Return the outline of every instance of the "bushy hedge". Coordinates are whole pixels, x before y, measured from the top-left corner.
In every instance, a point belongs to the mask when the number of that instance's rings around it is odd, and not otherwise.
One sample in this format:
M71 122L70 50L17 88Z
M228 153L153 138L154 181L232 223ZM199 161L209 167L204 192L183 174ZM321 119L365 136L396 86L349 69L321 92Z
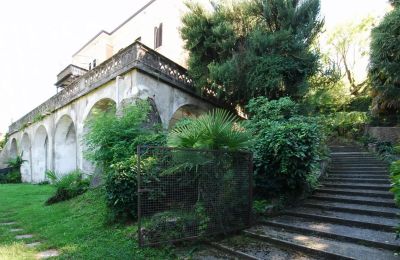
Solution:
M296 103L288 98L283 98L276 101L269 101L262 97L252 100L249 104L248 109L250 113L250 118L248 126L254 133L255 139L252 149L254 154L255 172L255 191L257 195L264 197L276 196L280 194L292 194L300 191L307 185L307 181L313 179L309 177L317 166L320 157L324 134L316 119L302 116L297 114L297 107Z

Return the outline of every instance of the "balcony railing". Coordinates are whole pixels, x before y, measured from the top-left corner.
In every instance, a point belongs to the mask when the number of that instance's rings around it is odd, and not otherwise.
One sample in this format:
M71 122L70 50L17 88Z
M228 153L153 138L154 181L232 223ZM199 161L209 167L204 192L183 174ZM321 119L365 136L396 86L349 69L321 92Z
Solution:
M70 83L71 85L71 80L73 80L83 75L87 72L87 70L71 64L72 65L69 65L57 75L57 82L55 85L58 87L64 87L69 85Z
M155 76L159 79L170 83L175 87L192 94L197 95L192 80L187 74L186 69L139 42L134 42L133 44L125 48L109 59L102 63L92 70L87 72L55 95L9 126L9 133L13 133L20 130L32 123L38 118L47 115L71 102L76 99L92 91L98 87L118 76L134 68Z

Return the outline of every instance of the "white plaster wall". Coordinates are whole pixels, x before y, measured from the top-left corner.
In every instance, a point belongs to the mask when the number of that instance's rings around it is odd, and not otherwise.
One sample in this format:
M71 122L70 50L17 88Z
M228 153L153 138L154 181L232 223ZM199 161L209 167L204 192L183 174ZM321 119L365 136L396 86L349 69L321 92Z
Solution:
M34 138L32 142L32 182L40 182L46 180L45 173L48 168L49 170L49 154L51 153L49 147L49 135L44 125L40 125L35 132Z
M32 175L31 171L32 167L31 168L32 163L31 150L31 139L28 134L29 133L24 133L22 137L21 143L22 159L26 161L21 165L21 170L20 168L21 173L21 177L23 182L31 182L32 180Z

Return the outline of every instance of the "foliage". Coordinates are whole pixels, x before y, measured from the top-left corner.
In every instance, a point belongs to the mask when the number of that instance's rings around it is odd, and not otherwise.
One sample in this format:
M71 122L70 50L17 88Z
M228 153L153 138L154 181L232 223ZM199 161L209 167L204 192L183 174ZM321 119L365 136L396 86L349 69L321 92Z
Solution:
M369 82L367 76L356 72L365 69L369 55L370 32L376 21L375 17L367 16L357 23L352 22L337 26L332 33L328 36L327 45L330 46L329 55L331 57L342 76L343 81L349 90L349 94L354 98L363 94L368 90Z
M398 155L400 155L400 144L393 147L393 149L394 153Z
M86 157L97 165L102 166L106 172L110 171L110 165L123 161L128 160L132 155L136 153L136 149L139 144L156 145L165 143L165 138L158 125L149 125L148 116L151 111L151 107L147 101L137 101L135 104L125 107L121 116L111 113L103 113L93 117L87 122L89 130L84 137L85 143L87 148Z
M69 173L62 177L57 179L54 185L56 187L56 191L54 195L49 198L46 202L46 205L50 205L58 202L65 201L80 195L84 193L88 190L90 182L88 179L84 178L82 173L77 170Z
M23 154L19 155L14 158L9 159L7 163L8 167L15 168L15 169L19 169L26 160L23 159Z
M222 149L237 150L247 148L250 138L249 133L242 127L240 125L236 117L227 111L220 109L216 109L208 113L197 118L175 127L170 133L168 137L168 145L172 147L195 148L201 148L215 150Z
M294 113L295 109L290 114L285 113L284 104L288 104L293 101L289 99L282 99L275 101L269 101L261 97L250 102L247 108L250 112L250 118L248 126L253 132L255 139L254 144L252 148L254 156L255 172L255 190L258 195L262 197L276 196L281 193L290 193L302 191L307 183L308 177L312 173L320 158L322 145L324 136L321 128L315 119L298 115ZM264 114L270 110L274 112L269 117Z
M215 4L215 9L211 14L199 5L189 5L191 12L183 18L182 36L186 43L185 47L189 52L188 70L200 92L217 96L221 100L233 105L246 105L251 98L262 95L275 99L286 95L297 96L308 87L307 79L315 73L318 61L318 55L310 50L310 46L322 28L323 22L319 20L320 0L295 1L283 0L250 0L252 1L222 2Z
M204 206L199 203L194 206L193 211L181 211L173 210L157 213L150 217L144 224L143 235L148 242L155 241L171 241L183 238L184 237L191 237L195 234L204 235L208 227L208 224L210 220L205 211Z
M6 173L4 173L0 174L0 184L9 183L13 183L13 184L17 183L21 183L22 182L21 173L19 168L12 168Z
M400 206L400 160L399 160L392 163L390 168L391 178L392 187L390 190L394 195L396 204L399 206ZM400 235L400 224L397 229L397 237L399 237Z
M41 114L37 114L33 117L32 121L34 121L31 123L35 123L40 121L44 119L45 117L45 115Z
M0 183L20 183L22 182L22 178L20 169L23 163L27 161L23 159L23 154L22 154L8 160L7 164L10 169L10 171L0 176Z
M370 121L368 114L364 112L358 112L354 111L352 112L338 112L323 116L321 116L321 123L323 123L328 133L332 137L339 136L348 138L353 139L363 134L364 126Z
M9 137L8 133L6 133L3 138L3 139L0 140L0 151L1 151L3 150L5 146L8 141Z
M397 3L396 6L391 12L387 14L379 25L372 30L371 55L370 60L369 75L371 79L373 99L373 114L384 122L391 121L388 123L394 125L400 122L399 113L400 115L400 75L398 72L400 68L400 46L398 43L398 39L400 36L400 30L398 29L400 25L400 9Z
M137 239L137 225L116 225L110 226L105 224L107 209L105 202L105 193L103 188L92 189L80 196L65 202L45 207L44 202L54 193L55 187L51 185L42 185L20 184L8 185L0 185L0 218L2 222L13 221L17 222L19 227L32 234L42 242L39 248L30 248L26 246L27 241L19 241L15 239L15 232L11 232L9 226L0 226L0 259L36 259L38 253L48 248L56 248L62 254L56 259L83 259L87 260L102 259L140 260L155 259L177 259L175 249L170 247L144 248L138 246Z
M273 207L269 201L265 200L254 200L253 203L253 212L256 216L260 216L265 215L268 211L269 210Z
M55 184L58 180L59 179L56 172L52 170L47 170L45 173L45 177L49 180L51 184Z
M137 219L137 178L138 170L137 166L138 160L138 156L133 156L128 159L117 163L111 166L112 171L107 175L105 187L106 189L106 201L110 210L109 221L114 222L121 222L133 220ZM144 175L152 166L155 162L151 157L141 160L140 170L141 169L143 181L147 181L147 179L152 177Z

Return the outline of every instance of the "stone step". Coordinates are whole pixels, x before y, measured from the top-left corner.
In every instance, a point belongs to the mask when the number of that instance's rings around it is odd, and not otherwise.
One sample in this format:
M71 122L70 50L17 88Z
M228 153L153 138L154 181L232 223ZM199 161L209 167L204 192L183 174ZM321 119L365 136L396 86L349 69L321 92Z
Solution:
M369 164L378 163L382 163L383 161L375 157L369 157L365 156L359 157L361 156L355 157L356 156L353 156L349 157L331 157L331 161L336 163L337 162L356 163L371 163Z
M344 163L348 164L352 163L359 164L378 164L387 165L387 163L377 158L371 158L361 157L355 158L357 157L347 158L343 158L337 157L335 158L331 158L331 163Z
M334 223L347 226L351 226L370 229L381 231L386 231L390 233L393 233L399 221L393 218L389 218L352 213L343 212L339 212L331 210L327 210L311 208L303 207L299 207L294 209L289 210L285 210L283 213L286 215L304 218L317 221L321 221L330 223Z
M349 259L384 260L397 259L391 251L353 243L326 238L300 232L293 232L280 228L269 226L257 226L243 232L247 235L262 240L291 248L296 248L297 250L301 250L308 253L313 253L317 255L322 256L326 259Z
M358 170L363 171L361 170L377 171L375 170L387 171L388 168L383 166L348 166L340 166L338 165L334 167L330 167L329 170Z
M350 169L329 169L328 172L331 173L340 173L347 174L351 173L358 174L384 174L388 175L388 171L386 170L368 170Z
M286 259L305 260L309 260L318 259L312 257L296 251L290 248L284 248L280 247L275 244L245 236L239 236L232 237L221 241L210 244L217 249L224 252L229 254L237 259L248 259L252 260L271 259Z
M324 181L331 182L353 182L362 183L381 184L390 184L390 180L386 178L375 179L371 178L366 178L368 177L362 178L335 178L330 176L326 178L325 177Z
M359 214L367 215L372 216L380 216L390 218L397 218L400 213L400 209L391 207L376 206L355 204L339 202L308 199L302 205L303 207L312 208L316 208L326 210Z
M312 234L323 237L336 239L343 241L361 244L391 250L397 250L400 245L400 241L396 240L396 236L393 230L387 232L380 230L374 230L366 228L327 222L304 217L290 216L281 216L264 222L265 225L272 226L295 232L300 232L306 234Z
M357 182L327 182L325 181L321 183L324 187L335 188L345 188L356 189L354 190L360 189L364 190L366 189L371 190L375 190L386 191L390 190L391 186L392 185L384 184L371 184L365 183L367 184L361 184Z
M346 170L350 169L351 170L365 170L363 169L377 170L377 169L375 167L381 168L379 170L383 170L388 171L388 165L381 165L373 164L375 165L365 164L356 164L358 165L352 164L348 164L337 163L333 164L330 164L328 168L329 170L333 170L337 169L342 170L342 169Z
M389 176L384 174L328 174L328 177L331 178L337 178L356 179L360 178L373 179L389 179Z
M389 192L384 191L364 190L344 189L332 188L325 188L321 187L323 188L319 188L315 191L319 192L317 193L334 194L351 195L360 196L377 197L382 198L393 199L393 194Z
M393 199L378 198L363 196L345 195L335 194L337 195L329 194L316 193L309 197L312 199L326 201L341 202L355 204L366 205L379 206L390 207L397 208Z
M331 158L336 159L359 159L357 158L364 159L370 159L375 160L379 159L375 156L367 153L354 153L350 154L331 154Z
M358 176L366 176L364 177L373 176L378 176L382 178L389 178L389 174L386 172L357 172L353 173L345 172L331 172L327 173L329 176L334 175L351 176L351 175Z

